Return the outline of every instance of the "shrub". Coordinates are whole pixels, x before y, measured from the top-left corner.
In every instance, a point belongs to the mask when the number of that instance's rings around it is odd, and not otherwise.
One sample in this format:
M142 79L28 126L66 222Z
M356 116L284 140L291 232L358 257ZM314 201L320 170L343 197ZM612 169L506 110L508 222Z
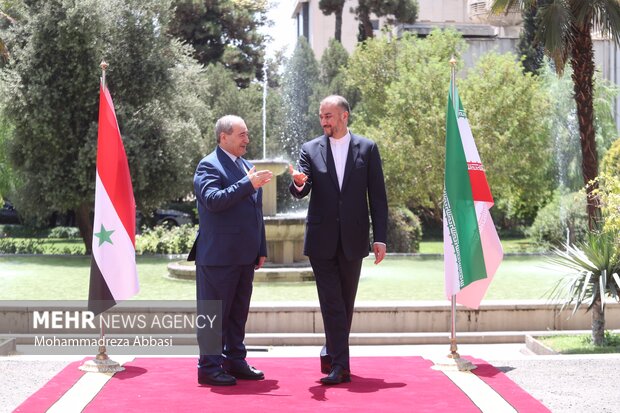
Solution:
M0 253L13 254L39 254L43 253L43 246L41 241L36 239L3 238L0 238Z
M29 226L21 225L8 224L6 225L0 225L0 237L28 238L43 237L47 236L48 231L46 229L42 229Z
M59 226L50 230L49 235L48 233L48 238L56 238L67 239L80 238L80 233L78 228L74 227L69 227Z
M48 246L44 251L45 254L54 255L85 255L85 247L82 245L75 245L73 246L61 246L63 247L55 246L51 246L53 247Z
M136 236L136 254L150 253L169 254L183 254L188 253L196 237L198 226L188 224L177 227L174 227L169 229L163 226L158 226L152 229L147 229L140 235Z
M388 251L393 252L410 253L419 251L420 241L422 237L422 227L419 219L415 214L405 207L390 207L388 214L388 227L387 231L388 245Z
M556 191L550 203L548 204L539 211L531 227L526 231L528 236L532 238L536 243L544 245L552 245L557 246L566 241L567 234L566 233L567 227L570 231L570 243L583 240L588 231L585 195L581 192L562 194L558 191Z
M601 173L617 177L620 177L620 139L616 139L611 145L604 157L602 161L601 168Z

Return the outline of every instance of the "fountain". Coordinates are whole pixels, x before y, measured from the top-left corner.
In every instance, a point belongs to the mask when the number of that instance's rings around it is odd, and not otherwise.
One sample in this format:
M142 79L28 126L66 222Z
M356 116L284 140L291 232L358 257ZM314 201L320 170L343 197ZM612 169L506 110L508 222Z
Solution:
M263 211L268 249L268 260L263 268L255 272L254 281L310 281L314 279L312 271L307 258L303 254L303 246L305 223L305 213L297 213L277 214L277 194L276 177L286 173L289 163L280 159L267 159L266 152L266 112L267 78L266 67L264 67L262 116L263 126L262 136L263 140L263 159L250 161L258 170L267 169L273 172L274 178L263 187ZM177 279L195 279L195 266L193 262L181 261L168 264L169 277Z

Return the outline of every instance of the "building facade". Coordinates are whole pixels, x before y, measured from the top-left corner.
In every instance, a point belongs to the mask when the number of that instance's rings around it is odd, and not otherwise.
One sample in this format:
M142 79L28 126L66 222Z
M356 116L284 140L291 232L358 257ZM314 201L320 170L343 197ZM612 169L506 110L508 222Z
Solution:
M466 68L473 66L480 56L490 51L495 51L499 53L515 52L522 23L521 12L516 8L507 14L491 15L490 10L493 0L418 0L419 7L417 20L415 24L400 25L394 28L391 35L397 37L406 31L413 32L425 37L435 28L452 27L459 31L470 46L462 57ZM319 0L290 0L292 16L297 21L297 35L306 37L318 60L335 34L335 15L325 16L319 8ZM615 85L620 81L620 56L619 47L610 40L598 37L594 34L595 64L603 78ZM357 44L358 22L351 10L357 6L357 0L346 0L343 12L341 41L346 50L351 53ZM614 103L616 124L620 132L620 100L616 98ZM385 19L374 18L375 35L380 35Z

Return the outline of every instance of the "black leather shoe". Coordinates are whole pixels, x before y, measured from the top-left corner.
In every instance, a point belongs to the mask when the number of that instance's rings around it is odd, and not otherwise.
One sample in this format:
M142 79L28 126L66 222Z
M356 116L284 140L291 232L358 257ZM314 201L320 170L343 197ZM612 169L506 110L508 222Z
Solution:
M198 383L202 385L223 386L227 386L236 385L236 380L234 376L229 375L222 371L217 371L210 374L198 372Z
M345 369L339 365L335 365L331 370L328 376L324 377L320 379L321 383L325 385L332 385L344 383L347 383L351 381L350 374L349 370Z
M249 380L264 380L264 373L261 371L247 364L243 367L239 367L237 366L233 369L227 369L226 373L238 379Z
M321 355L320 358L321 373L328 374L331 372L331 368L332 360L330 355Z

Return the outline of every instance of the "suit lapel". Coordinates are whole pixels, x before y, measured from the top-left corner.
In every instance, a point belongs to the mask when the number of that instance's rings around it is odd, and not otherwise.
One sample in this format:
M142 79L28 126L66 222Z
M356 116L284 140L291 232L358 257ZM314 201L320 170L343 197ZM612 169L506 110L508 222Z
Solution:
M351 136L351 140L350 140L343 178L342 191L345 187L351 174L355 164L355 160L356 160L359 154L359 142L352 133Z
M232 159L218 146L217 149L217 153L218 159L223 167L239 180L247 175L243 172L242 172ZM258 193L262 191L259 188L259 191L255 192L250 198L256 204ZM252 166L248 166L248 163L245 159L241 158L242 162L249 171Z
M249 171L255 166L243 158L241 158L241 160L247 170ZM261 193L262 189L263 188L259 188L256 192L252 194L251 198L255 204L257 202L257 198L259 193ZM241 177L248 175L246 174Z
M217 155L220 162L223 167L234 176L241 180L245 175L225 152L218 146L217 149Z
M340 191L336 171L335 164L331 150L331 147L329 143L329 138L324 135L324 138L320 145L320 151L322 158L325 163L328 173L330 176L337 189Z

